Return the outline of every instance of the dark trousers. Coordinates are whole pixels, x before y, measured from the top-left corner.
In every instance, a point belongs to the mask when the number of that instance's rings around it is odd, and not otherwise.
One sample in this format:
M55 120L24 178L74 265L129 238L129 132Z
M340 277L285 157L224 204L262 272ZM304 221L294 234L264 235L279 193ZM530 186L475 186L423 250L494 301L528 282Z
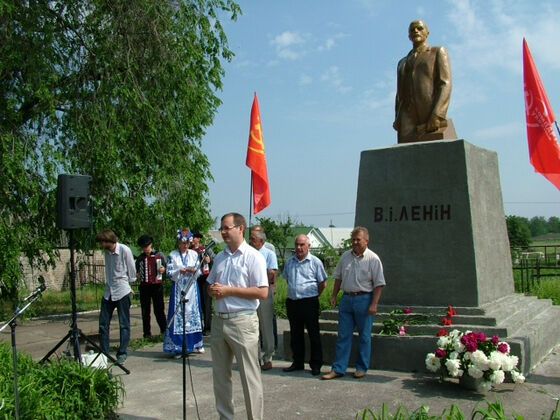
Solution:
M286 301L287 314L290 326L291 348L293 356L293 364L303 368L305 355L305 341L304 328L306 329L310 340L310 357L309 364L312 369L316 368L320 369L323 363L323 357L319 326L319 317L320 309L318 297L313 297L294 300L288 298Z
M131 303L130 294L116 301L112 301L109 296L109 300L102 298L99 321L100 344L101 350L105 353L109 354L109 343L110 323L113 313L116 307L118 313L120 332L120 344L116 355L127 354L127 349L130 339L130 309Z
M200 309L201 319L203 322L203 331L208 333L211 329L212 315L212 298L208 291L207 275L201 275L197 280L199 286L200 296Z
M147 337L151 336L151 304L153 303L154 314L161 334L164 334L166 329L166 318L164 308L164 291L162 284L155 284L141 283L139 289L143 325L143 336Z

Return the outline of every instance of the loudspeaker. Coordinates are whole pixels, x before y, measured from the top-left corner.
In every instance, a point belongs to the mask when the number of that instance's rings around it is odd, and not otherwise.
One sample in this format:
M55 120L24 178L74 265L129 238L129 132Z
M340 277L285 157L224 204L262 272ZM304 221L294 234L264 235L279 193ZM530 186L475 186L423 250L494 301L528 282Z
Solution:
M57 226L61 229L66 229L91 228L92 218L90 191L91 176L85 175L72 175L62 174L58 176L57 187Z

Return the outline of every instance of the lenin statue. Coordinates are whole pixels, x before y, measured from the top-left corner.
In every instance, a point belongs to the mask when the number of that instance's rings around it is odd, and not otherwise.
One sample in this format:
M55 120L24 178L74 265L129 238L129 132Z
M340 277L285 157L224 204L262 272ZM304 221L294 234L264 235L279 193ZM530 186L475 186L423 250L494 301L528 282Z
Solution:
M442 47L432 47L428 45L427 40L429 33L428 26L421 20L410 22L408 34L414 48L407 55L398 62L397 71L397 89L395 105L395 120L392 127L398 132L398 143L403 143L457 138L451 119L447 119L447 112L450 101L452 87L451 80L451 70L447 51Z

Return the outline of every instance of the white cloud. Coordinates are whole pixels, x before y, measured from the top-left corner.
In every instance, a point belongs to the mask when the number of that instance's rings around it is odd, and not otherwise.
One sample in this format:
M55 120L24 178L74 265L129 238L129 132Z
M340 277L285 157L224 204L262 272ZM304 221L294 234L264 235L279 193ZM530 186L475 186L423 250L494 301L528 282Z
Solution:
M304 37L299 32L291 31L284 31L284 32L274 37L270 42L271 45L275 46L277 54L279 58L292 61L296 60L304 55L302 47L305 43Z
M332 49L336 45L337 41L338 40L347 36L346 34L342 33L338 33L336 34L328 37L317 49L319 51L328 51Z
M375 111L384 113L386 120L390 120L391 124L394 117L396 87L395 82L395 75L391 72L384 72L383 76L374 81L371 87L363 90L360 95L359 107L367 112Z
M272 44L277 46L279 48L286 48L294 45L303 43L303 39L299 33L295 32L286 31L281 34L276 36L272 41Z
M301 86L303 86L311 84L313 81L312 77L306 74L301 74L299 80L298 84Z
M379 0L358 0L358 3L362 6L360 7L364 8L369 15L376 16L378 13L380 8L379 5Z
M522 122L510 122L510 123L487 127L480 129L474 131L472 135L474 140L482 141L495 140L500 140L509 141L513 138L519 137L520 133L524 133L525 127Z
M352 88L344 83L343 79L337 66L331 66L321 75L321 80L329 85L334 88L337 92L342 93L346 93L352 90Z
M448 0L450 11L447 17L450 23L456 27L459 41L450 43L451 58L456 57L455 68L482 74L489 72L504 71L514 74L520 74L522 69L520 64L522 39L525 35L535 54L547 65L555 69L560 69L560 45L557 34L558 22L560 18L560 12L557 8L539 3L525 2L521 0L504 2L494 1Z

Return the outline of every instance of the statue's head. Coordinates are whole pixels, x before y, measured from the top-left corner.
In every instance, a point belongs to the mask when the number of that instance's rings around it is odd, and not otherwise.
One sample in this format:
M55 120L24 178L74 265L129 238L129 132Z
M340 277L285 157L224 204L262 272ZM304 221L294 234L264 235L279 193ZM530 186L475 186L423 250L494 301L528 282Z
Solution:
M409 28L409 38L415 46L426 42L429 35L429 30L428 26L424 21L420 20L415 20L410 23Z

